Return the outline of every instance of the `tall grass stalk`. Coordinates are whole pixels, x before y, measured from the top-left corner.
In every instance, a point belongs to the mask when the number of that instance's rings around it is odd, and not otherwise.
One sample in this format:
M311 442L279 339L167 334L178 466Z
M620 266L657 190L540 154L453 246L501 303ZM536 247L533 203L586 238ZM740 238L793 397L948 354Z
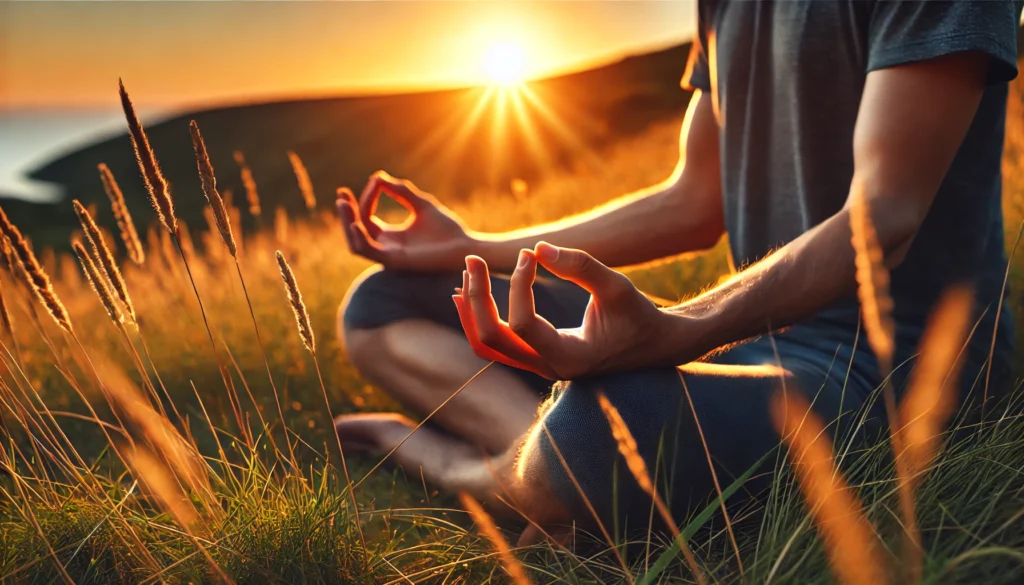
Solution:
M297 327L301 339L311 355L317 375L326 409L333 428L335 418L333 414L321 371L316 351L315 337L303 299L292 269L281 252L277 250L276 257L288 300L294 314ZM364 551L367 551L366 542L361 523L359 510L339 433L332 431L338 448L339 456L347 489L351 499L355 524Z
M650 478L646 464L639 453L636 441L617 409L612 405L603 392L598 392L597 397L600 406L608 422L619 451L625 460L628 468L642 490L651 497L659 514L676 541L694 577L700 585L706 585L707 581L692 551L683 538L678 526Z
M204 194L212 211L217 229L235 265L236 271L247 305L257 341L271 387L293 470L299 466L294 451L293 442L290 437L278 390L275 383L249 293L241 270L237 252L237 247L225 204L216 186L216 176L203 139L197 124L194 120L189 123L195 156ZM268 431L268 438L273 443L273 433Z
M852 194L849 214L852 237L851 241L855 254L857 290L868 340L878 362L883 385L883 399L890 430L905 537L904 552L908 559L905 565L907 582L917 582L920 578L924 554L917 519L913 490L908 479L910 472L902 455L904 442L891 378L895 348L895 323L892 315L894 303L889 293L890 275L884 263L884 253L878 241L866 195L862 187L857 187Z
M161 222L170 235L181 258L200 309L201 314L213 354L226 389L239 430L248 447L252 448L252 441L247 424L242 417L240 403L233 382L222 361L209 322L204 304L195 282L187 257L182 246L172 200L167 182L163 177L156 158L143 127L136 116L131 102L123 84L119 82L122 107L124 111L138 162L152 200Z

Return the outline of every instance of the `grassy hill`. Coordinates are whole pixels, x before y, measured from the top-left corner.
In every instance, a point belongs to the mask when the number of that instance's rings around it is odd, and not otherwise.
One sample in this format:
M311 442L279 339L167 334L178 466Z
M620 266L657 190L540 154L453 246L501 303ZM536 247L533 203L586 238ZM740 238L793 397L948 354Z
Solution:
M293 212L303 207L286 151L293 150L303 158L317 192L319 206L331 205L337 185L361 187L370 173L380 168L412 178L426 188L455 199L466 199L474 188L505 192L514 177L532 181L554 170L586 164L588 152L605 147L666 118L678 116L690 97L679 86L689 48L688 44L633 57L598 68L530 83L521 91L474 88L405 94L297 100L226 107L187 113L146 127L180 207L181 217L190 224L202 221L203 200L190 144L188 120L195 119L204 133L221 187L240 195L243 190L233 151L243 151L258 185L265 216L280 205ZM106 199L95 166L107 163L124 188L130 208L144 224L153 218L126 133L63 156L29 173L33 179L61 184L69 195L87 202ZM8 212L40 241L61 246L74 219L70 205L20 205ZM111 103L116 103L117 95L111 87Z

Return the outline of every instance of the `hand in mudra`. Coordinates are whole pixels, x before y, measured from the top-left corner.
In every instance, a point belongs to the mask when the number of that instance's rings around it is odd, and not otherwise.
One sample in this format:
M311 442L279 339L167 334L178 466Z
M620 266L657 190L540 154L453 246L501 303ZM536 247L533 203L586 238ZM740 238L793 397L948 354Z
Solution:
M534 250L522 250L510 284L508 322L501 320L491 290L487 265L480 257L467 256L462 288L456 290L454 298L464 330L473 349L480 357L530 371L553 380L566 380L611 371L624 370L646 365L664 349L664 337L670 319L623 274L605 266L583 251L539 243ZM538 262L558 277L574 282L592 294L580 328L558 329L536 313L532 286L536 277ZM663 358L671 364L671 355Z
M420 190L410 182L392 177L382 171L373 174L357 200L349 188L338 189L337 206L346 240L352 253L397 270L423 271L459 269L473 240L459 218L431 195ZM391 197L410 212L410 217L401 224L389 224L374 215L381 194Z

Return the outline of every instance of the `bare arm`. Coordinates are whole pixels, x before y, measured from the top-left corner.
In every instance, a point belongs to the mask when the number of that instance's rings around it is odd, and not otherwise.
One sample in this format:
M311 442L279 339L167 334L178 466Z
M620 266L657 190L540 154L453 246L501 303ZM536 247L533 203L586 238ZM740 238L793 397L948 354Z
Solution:
M836 214L729 281L688 302L666 309L656 309L622 274L608 268L584 251L542 244L521 252L509 293L509 322L501 321L491 296L486 263L479 258L467 257L467 279L455 300L470 342L479 355L533 371L553 379L570 379L602 372L687 363L719 347L805 319L855 290L855 256L852 247L848 204ZM866 200L887 265L894 267L903 260L974 117L984 89L988 58L977 54L963 53L869 73L862 98L853 144L855 168L849 196ZM593 296L580 329L559 331L535 312L532 289L537 263L587 289Z
M533 248L540 240L559 246L583 249L608 266L626 266L711 247L718 241L724 230L722 212L718 131L709 96L703 96L698 90L692 98L682 126L679 162L671 177L662 183L622 197L595 210L550 224L499 234L476 234L470 252L484 258L493 268L511 270L522 248Z
M718 131L710 100L697 91L691 101L683 124L678 165L670 178L660 184L624 197L588 213L533 228L498 234L479 233L467 229L458 217L429 194L421 191L411 183L380 172L372 176L358 199L346 188L339 189L338 208L345 237L352 252L394 269L418 271L460 270L468 254L481 256L496 269L509 272L513 269L520 249L533 247L541 240L586 249L611 266L631 265L713 246L723 233ZM387 194L410 210L412 219L401 225L389 225L373 215L381 193Z
M867 203L886 263L891 269L901 263L973 119L984 89L988 57L972 53L963 53L869 73L854 134L854 174L849 197L861 195ZM729 281L703 295L667 311L678 318L672 344L691 346L682 337L703 336L706 351L804 319L855 290L854 252L851 245L850 198L843 210Z

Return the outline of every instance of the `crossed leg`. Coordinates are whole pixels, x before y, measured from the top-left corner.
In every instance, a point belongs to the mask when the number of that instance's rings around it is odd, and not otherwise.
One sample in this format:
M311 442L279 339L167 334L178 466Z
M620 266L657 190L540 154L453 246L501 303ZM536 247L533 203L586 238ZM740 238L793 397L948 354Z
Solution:
M826 422L858 408L874 387L870 381L844 378L855 349L844 342L824 341L817 348L807 341L816 334L795 327L775 338L746 343L718 356L717 363L623 373L565 384L538 418L542 393L530 377L493 364L452 399L452 395L487 364L472 352L458 326L454 308L439 319L435 307L451 298L444 276L409 276L375 272L350 296L340 328L351 360L365 376L421 417L448 401L431 419L437 426L425 426L409 436L417 424L397 413L342 416L336 426L343 441L385 453L402 443L392 456L396 464L447 491L466 491L484 501L504 500L537 525L611 523L613 513L648 522L650 503L623 466L595 396L601 390L621 412L663 494L680 517L714 493L708 452L723 485L743 472L779 442L768 416L770 395L786 385L805 393ZM560 320L578 321L587 297L581 295ZM382 313L383 323L358 323L359 314ZM538 301L551 291L540 290Z

